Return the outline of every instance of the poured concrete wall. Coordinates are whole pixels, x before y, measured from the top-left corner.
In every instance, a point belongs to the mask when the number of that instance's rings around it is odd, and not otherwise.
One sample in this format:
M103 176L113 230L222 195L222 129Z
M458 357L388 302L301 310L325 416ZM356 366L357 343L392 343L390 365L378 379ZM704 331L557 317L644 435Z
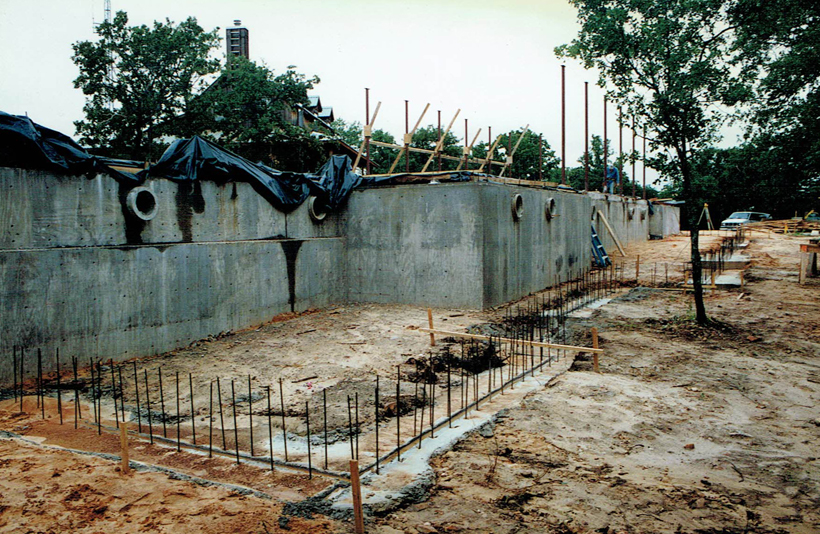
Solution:
M569 192L480 182L375 187L354 191L344 209L319 224L310 219L306 203L287 215L276 210L247 184L181 183L156 178L143 184L157 196L157 217L147 222L132 217L123 206L128 189L106 175L91 178L0 168L0 323L0 384L12 382L11 355L14 345L42 349L46 368L50 369L58 346L66 362L71 357L119 360L169 351L204 337L261 323L280 313L353 301L475 308L497 306L581 273L590 263L589 222L594 206L605 214L624 242L647 239L649 218L628 217L629 209L646 205ZM521 194L523 215L513 218L512 199ZM664 213L660 224L665 234L673 225L674 217ZM555 200L554 218L545 216L545 202ZM36 352L28 350L26 367L31 371Z
M372 188L354 191L345 212L346 260L348 299L352 301L406 303L444 307L487 308L538 291L573 273L579 273L590 261L589 229L576 223L577 214L588 211L590 202L584 195L483 182L471 182ZM522 196L524 210L520 220L512 216L512 199L517 193ZM548 221L543 209L548 198L555 198L557 216Z
M58 345L64 355L120 360L168 351L209 335L261 323L282 312L330 305L344 300L344 240L340 234L340 216L331 216L319 226L310 220L306 204L289 214L278 212L246 183L219 185L208 182L180 184L166 180L151 180L145 185L156 193L159 210L154 220L143 222L127 216L123 208L124 188L108 176L74 177L14 169L0 169L0 308L0 324L5 326L0 342L0 383L11 381L12 346L41 347L46 367L50 369ZM32 351L26 359L30 364L36 356Z

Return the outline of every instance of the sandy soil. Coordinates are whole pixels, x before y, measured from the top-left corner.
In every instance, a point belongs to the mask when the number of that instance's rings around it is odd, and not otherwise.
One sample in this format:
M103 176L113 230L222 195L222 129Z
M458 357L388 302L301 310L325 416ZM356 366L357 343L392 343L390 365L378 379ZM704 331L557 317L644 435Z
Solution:
M798 245L806 238L756 235L748 251L754 259L745 288L707 294L707 310L723 324L714 330L693 326L691 298L677 292L637 289L569 324L574 343L589 345L589 327L597 326L606 352L598 375L582 355L568 373L500 414L493 431L474 434L434 460L436 483L428 500L368 521L369 532L820 532L820 469L818 465L820 370L820 280L797 286ZM272 500L237 493L223 486L207 487L154 472L131 472L125 485L116 461L45 449L17 440L1 439L0 531L62 531L275 532L283 525L297 532L352 532L351 524L317 515L307 520L282 511L283 502L299 502L329 486L334 480L280 469L271 471L136 440L131 459L212 481L241 486L272 496ZM187 373L192 373L198 443L207 442L209 384L219 376L226 397L233 379L247 401L247 376L251 375L257 456L267 455L264 385L274 386L274 430L281 431L276 403L281 377L289 433L304 435L304 401L311 402L311 426L321 423L320 392L327 390L331 430L347 425L347 395L372 396L376 376L393 377L399 364L405 375L413 371L412 361L429 353L429 337L416 331L427 322L425 309L405 306L353 305L278 318L257 328L203 340L183 350L138 362L140 378L148 370L153 413L157 410L158 386L154 377L162 367L166 400L171 405L175 372L182 376L182 418L190 419ZM0 428L46 444L118 455L118 438L83 425L74 431L70 403L64 405L65 424L60 426L53 399L47 399L47 419L39 417L32 397L21 414L13 401L0 401ZM680 236L628 248L626 258L615 257L627 279L634 276L637 256L641 255L641 285L662 284L660 264L674 272L688 254L688 240ZM433 309L435 326L451 330L499 320L505 310L477 311ZM239 403L237 429L242 450L247 450L248 407ZM132 375L124 374L129 419L135 420ZM114 427L113 404L107 395L103 402L104 421ZM344 460L347 444L341 432L335 450ZM702 239L704 248L715 244L717 235ZM292 442L291 453L298 461L303 452ZM361 446L367 450L374 441L366 435ZM401 395L412 393L412 385L404 383ZM373 419L363 408L362 423ZM171 437L177 424L168 418ZM343 460L330 468L345 470Z
M579 333L592 323L601 329L602 346L607 350L600 374L591 373L589 363L578 360L571 372L502 415L491 434L474 435L435 461L437 485L430 499L381 519L373 532L699 532L820 532L820 408L820 284L816 278L804 286L797 286L797 246L804 238L758 238L752 243L748 252L757 259L749 271L742 299L740 290L714 292L706 298L710 315L724 324L718 329L704 329L692 325L690 298L677 293L636 289L574 324ZM635 247L642 255L654 244Z

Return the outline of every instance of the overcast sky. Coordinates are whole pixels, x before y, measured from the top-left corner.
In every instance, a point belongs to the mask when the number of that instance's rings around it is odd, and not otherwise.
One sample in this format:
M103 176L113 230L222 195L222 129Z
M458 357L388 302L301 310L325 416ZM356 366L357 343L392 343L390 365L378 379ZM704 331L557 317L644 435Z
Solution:
M561 144L560 101L561 61L554 56L554 47L572 40L578 29L574 8L564 0L280 0L165 0L112 0L113 11L126 10L131 24L146 24L167 18L177 23L193 15L207 31L219 26L221 37L236 18L250 31L250 57L280 73L289 65L297 65L297 71L322 78L314 91L326 106L332 106L336 117L364 122L364 87L370 88L372 113L377 101L383 102L375 127L387 129L400 139L404 129L404 100L410 100L411 128L427 102L432 105L422 124L436 124L436 110L441 110L444 127L460 107L461 112L452 131L462 139L465 118L469 119L469 137L482 127L481 140L487 140L487 127L492 125L493 135L528 125L537 133L543 133L559 157ZM104 0L0 0L0 66L0 110L13 114L28 114L35 122L73 136L75 120L81 119L84 95L71 84L79 72L71 60L73 42L94 39L93 24L104 19ZM584 152L584 81L590 81L590 133L601 135L603 130L602 89L596 86L597 76L574 62L567 62L567 163L573 167ZM614 106L610 106L608 134L617 151L618 137ZM624 129L624 150L631 149L632 131ZM656 175L648 171L648 181Z

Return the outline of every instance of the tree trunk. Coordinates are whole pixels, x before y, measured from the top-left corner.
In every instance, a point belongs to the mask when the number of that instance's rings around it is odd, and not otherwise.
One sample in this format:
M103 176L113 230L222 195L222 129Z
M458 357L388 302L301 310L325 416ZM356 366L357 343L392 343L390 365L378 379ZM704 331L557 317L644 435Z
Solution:
M677 150L680 163L684 198L686 202L687 219L690 227L692 272L696 317L697 324L706 325L709 321L705 308L703 297L702 272L701 256L699 252L699 239L698 216L701 207L693 195L691 180L691 172L688 160L688 150L685 139Z

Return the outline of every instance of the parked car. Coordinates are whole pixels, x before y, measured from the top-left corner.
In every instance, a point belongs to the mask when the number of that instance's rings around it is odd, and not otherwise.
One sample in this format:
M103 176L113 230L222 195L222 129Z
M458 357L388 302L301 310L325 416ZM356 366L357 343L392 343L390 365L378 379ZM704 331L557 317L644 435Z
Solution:
M726 219L721 222L720 230L731 230L743 225L755 222L769 220L771 219L771 215L766 213L746 211L741 212L734 212Z

